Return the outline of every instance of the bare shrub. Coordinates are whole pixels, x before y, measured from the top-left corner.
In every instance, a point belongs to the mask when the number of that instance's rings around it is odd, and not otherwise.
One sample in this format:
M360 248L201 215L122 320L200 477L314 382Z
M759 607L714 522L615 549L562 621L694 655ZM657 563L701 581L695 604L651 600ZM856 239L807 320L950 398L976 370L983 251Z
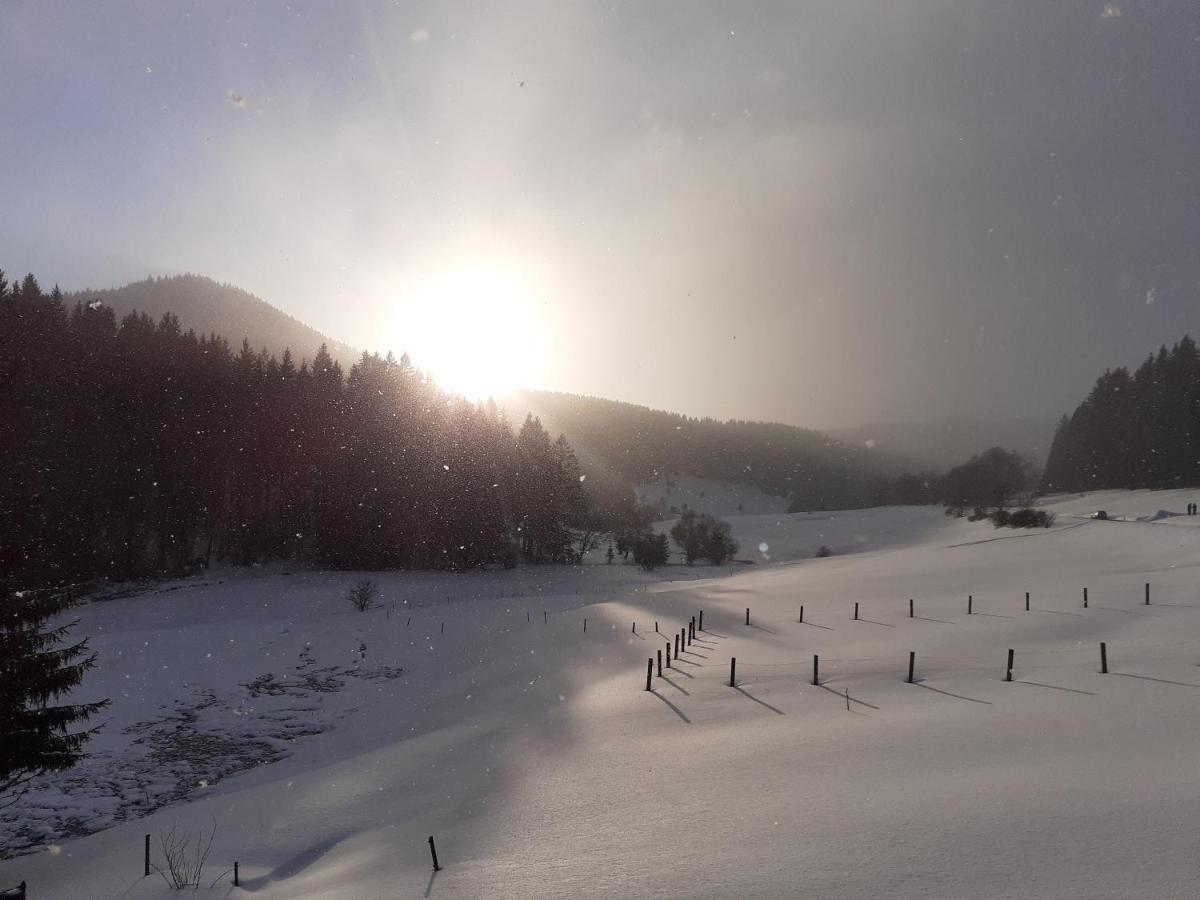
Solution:
M368 579L363 579L348 591L347 598L353 607L360 612L366 611L374 606L379 594L379 588L374 582Z
M207 861L217 828L214 820L211 831L206 835L203 827L195 834L189 831L179 832L174 824L165 835L160 835L160 844L165 867L154 864L153 868L163 877L169 887L176 890L198 889L202 870Z

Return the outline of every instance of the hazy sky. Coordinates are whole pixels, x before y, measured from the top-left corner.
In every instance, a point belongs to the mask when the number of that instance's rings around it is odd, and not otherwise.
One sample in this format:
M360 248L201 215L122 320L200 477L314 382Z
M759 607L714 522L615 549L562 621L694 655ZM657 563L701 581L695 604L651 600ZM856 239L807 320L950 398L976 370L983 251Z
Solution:
M73 288L114 285L149 275L193 271L244 287L333 337L367 349L407 349L398 300L457 269L496 271L525 283L549 337L543 386L721 417L768 418L823 428L877 419L1056 414L1073 407L1105 365L1138 362L1152 348L1200 328L1200 7L1191 2L873 2L530 4L68 2L0 0L0 267ZM453 315L446 328L471 327Z

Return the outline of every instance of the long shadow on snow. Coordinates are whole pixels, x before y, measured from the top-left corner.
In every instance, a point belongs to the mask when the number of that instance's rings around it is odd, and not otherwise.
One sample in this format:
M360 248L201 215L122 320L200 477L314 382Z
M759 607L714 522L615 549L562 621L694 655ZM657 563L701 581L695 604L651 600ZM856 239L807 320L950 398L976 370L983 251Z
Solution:
M845 699L846 695L831 688L824 684L820 684L816 686L832 694L841 700ZM850 702L861 705L877 711L881 708L879 707L851 696L849 698Z
M248 891L257 891L277 881L285 880L298 874L313 865L354 832L347 831L320 842L299 853L264 875L241 881L241 887Z
M1183 686L1196 687L1200 687L1200 684L1183 682L1147 676L1128 673L1118 672L1113 674L1125 677L1161 683Z
M1075 689L1059 686L1019 679L1015 679L1013 683L1017 683L1063 691L1092 696L1097 696L1094 692L1085 691L1080 689Z
M678 690L686 696L690 696L690 692L678 685L665 675L660 679Z
M933 687L920 681L915 681L915 686L947 696L971 702L988 705L992 705L991 701L974 698Z
M690 725L692 724L691 720L685 715L681 709L656 691L649 692L664 703L678 716L686 723Z
M1160 617L1153 613L1109 607L1101 606L1094 606L1095 609L1137 616L1152 617Z
M750 694L741 687L734 684L733 689L737 691L753 701L765 707L778 715L786 715L783 711Z

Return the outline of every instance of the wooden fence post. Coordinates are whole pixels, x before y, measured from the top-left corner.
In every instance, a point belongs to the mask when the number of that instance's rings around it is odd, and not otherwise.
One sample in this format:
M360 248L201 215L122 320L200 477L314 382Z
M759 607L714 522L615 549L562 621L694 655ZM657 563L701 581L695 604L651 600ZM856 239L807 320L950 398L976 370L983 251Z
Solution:
M967 610L967 614L969 615L973 614L973 595L969 595L968 598Z
M632 623L632 633L636 634L636 621Z
M704 611L700 609L699 616L699 630L704 631L703 625L703 621Z
M548 614L544 609L544 624L548 624Z
M854 610L853 619L858 621L859 615L859 603L855 602L854 606Z
M680 639L679 634L674 634L675 650L675 656L679 658L680 652Z
M746 608L746 612L745 623L748 627L750 624L750 608Z
M654 662L653 658L648 658L646 682L646 691L651 691L652 689L653 666Z
M812 685L819 685L819 660L818 655L813 655L813 666Z
M911 597L909 600L909 617L912 618L914 617L914 601Z
M150 848L151 842L151 834L145 834L144 839L144 876L149 876L151 872L151 852Z
M1025 594L1025 611L1030 611L1030 592L1026 591Z
M1083 587L1083 608L1088 608L1088 591L1087 587Z
M431 835L428 840L432 857L434 872L440 871L441 868L439 864L435 846L434 837Z
M1144 605L1150 605L1150 584L1145 582L1145 590Z
M240 886L240 881L239 864L236 860L234 863L233 884L235 887Z
M663 677L663 666L662 651L663 650L659 649L656 654L657 658L657 671L658 677Z
M1101 674L1107 674L1108 668L1106 646L1106 642L1101 642L1100 645L1101 667Z
M586 616L583 620L583 632L586 633L587 629L587 620Z
M1014 649L1009 648L1008 653L1005 682L1012 682L1012 672L1014 661Z
M666 647L666 668L672 668L671 661L671 646L670 642L667 642Z
M800 611L799 622L802 623L804 622L804 606L803 603L800 607Z
M730 680L730 686L733 687L735 686L736 657L731 657Z
M909 656L908 673L906 681L910 684L914 682L915 655L915 651L910 651Z

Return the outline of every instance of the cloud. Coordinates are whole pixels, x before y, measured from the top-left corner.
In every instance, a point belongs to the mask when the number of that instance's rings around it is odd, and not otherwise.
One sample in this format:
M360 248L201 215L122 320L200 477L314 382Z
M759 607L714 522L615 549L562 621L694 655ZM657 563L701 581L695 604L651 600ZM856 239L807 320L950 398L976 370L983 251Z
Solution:
M1101 19L1115 19L1120 18L1124 15L1122 9L1116 3L1106 3L1101 13Z
M247 108L247 99L241 94L232 89L231 89L226 92L226 98L229 103L239 109L243 110Z
M413 30L409 36L410 41L413 43L426 43L431 37L429 30L423 27L418 27L417 29Z

